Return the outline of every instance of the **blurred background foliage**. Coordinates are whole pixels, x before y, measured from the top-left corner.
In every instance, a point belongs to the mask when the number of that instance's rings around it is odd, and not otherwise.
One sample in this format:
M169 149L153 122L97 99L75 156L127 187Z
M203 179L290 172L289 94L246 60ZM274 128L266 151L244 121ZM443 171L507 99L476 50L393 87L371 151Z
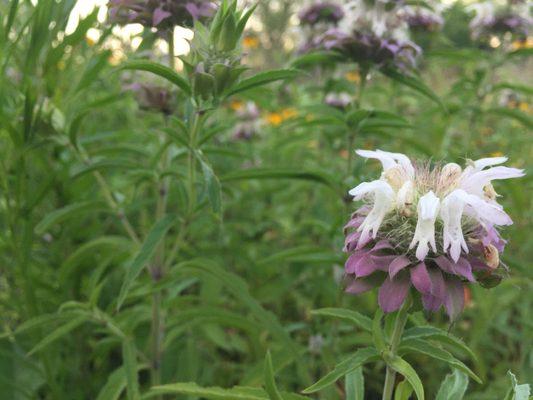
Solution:
M348 352L371 340L370 335L340 321L311 315L313 308L344 307L372 316L376 308L376 292L354 297L342 293L342 226L355 207L346 196L347 189L379 172L353 158L354 148L380 148L420 158L458 162L489 156L508 155L512 166L529 169L532 155L532 82L530 50L527 45L509 52L494 46L481 46L469 37L469 15L460 1L446 9L444 30L425 36L420 79L438 95L441 105L398 81L372 71L358 107L392 114L364 126L350 123L344 110L324 104L330 92L358 93L361 79L357 66L330 61L320 65L298 57L296 29L299 1L260 1L244 37L244 62L252 71L293 66L301 69L297 79L250 90L224 103L208 122L203 134L202 151L209 159L222 187L222 213L213 213L206 205L208 196L200 175L198 182L200 208L193 221L187 216L186 148L168 140L166 133L180 129L180 120L186 119L188 103L183 93L147 73L115 70L124 59L146 56L165 62L168 46L148 30L119 30L108 25L97 8L65 34L75 0L29 2L1 1L0 64L0 197L0 312L3 332L0 342L0 398L5 399L90 399L119 398L131 375L122 365L128 354L135 359L140 388L149 388L151 296L154 290L164 290L165 334L161 370L163 383L193 381L205 386L262 385L264 353L270 349L279 387L297 393L327 372ZM473 287L464 314L451 326L444 315L413 315L413 323L424 318L462 338L479 358L469 365L484 379L482 385L471 382L466 399L502 399L509 386L507 371L512 370L522 382L533 376L532 294L531 174L522 179L498 183L496 188L515 224L504 231L510 242L502 258L509 267L509 277L493 290ZM178 216L180 223L170 229L166 245L170 252L175 241L181 250L169 274L154 287L148 274L140 275L119 312L115 306L127 267L138 247L125 226L129 224L144 238L152 226L159 181L169 178L168 212ZM433 398L449 367L418 355L412 359L426 387L428 398ZM378 399L383 379L383 364L364 368L367 399ZM318 399L346 398L340 384L320 392ZM161 164L161 149L169 146L170 164Z

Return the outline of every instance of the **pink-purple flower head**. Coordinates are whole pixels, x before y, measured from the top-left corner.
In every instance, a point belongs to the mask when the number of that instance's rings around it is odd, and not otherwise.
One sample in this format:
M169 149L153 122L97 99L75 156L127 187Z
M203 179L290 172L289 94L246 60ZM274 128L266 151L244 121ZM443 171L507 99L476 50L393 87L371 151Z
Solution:
M499 255L503 250L506 242L499 236L498 227L513 224L511 219L496 200L497 195L492 184L494 180L516 178L524 175L523 170L501 166L508 159L504 157L488 158L468 162L465 168L453 163L443 165L415 164L404 154L380 151L357 150L357 154L365 158L379 160L384 168L379 179L369 182L363 182L349 192L357 202L362 200L365 204L354 213L345 228L346 237L344 250L350 254L344 267L349 281L346 291L355 294L367 291L379 285L379 305L386 313L400 309L412 286L420 294L424 308L436 312L442 305L453 320L464 307L464 283L477 281L488 285L500 264Z
M146 27L156 28L159 30L163 30L171 28L177 25L188 26L195 20L212 16L216 8L214 2L209 0L110 0L109 5L109 11L110 21L121 25L133 23L139 23Z
M327 1L318 1L301 10L298 16L302 24L311 25L322 23L329 25L335 25L344 17L344 12L341 6L335 3Z

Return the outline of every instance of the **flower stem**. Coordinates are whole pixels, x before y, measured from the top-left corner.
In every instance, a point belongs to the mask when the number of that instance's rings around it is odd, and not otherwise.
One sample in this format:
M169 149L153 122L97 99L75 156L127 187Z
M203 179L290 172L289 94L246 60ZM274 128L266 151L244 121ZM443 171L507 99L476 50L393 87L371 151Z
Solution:
M411 297L408 297L400 309L397 314L393 331L390 342L390 347L389 349L392 356L395 356L399 344L404 330L408 315L408 311L412 303ZM392 400L396 377L396 372L389 366L386 367L386 376L383 391L382 400Z

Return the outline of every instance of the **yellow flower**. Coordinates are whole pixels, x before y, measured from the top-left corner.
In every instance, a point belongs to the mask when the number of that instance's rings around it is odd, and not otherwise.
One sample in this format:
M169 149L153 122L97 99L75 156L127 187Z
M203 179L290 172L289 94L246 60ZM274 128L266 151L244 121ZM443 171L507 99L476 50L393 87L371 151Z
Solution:
M269 124L276 126L280 125L283 121L283 118L281 114L274 112L272 113L267 114L266 119Z
M494 157L501 157L505 155L500 151L496 151L489 154L491 155L489 156Z
M527 113L528 111L529 113L529 104L527 102L523 102L523 101L518 104L518 108L519 110Z
M238 111L242 109L244 104L241 100L232 100L230 104L230 108L234 111Z
M345 74L345 78L349 81L355 83L359 83L361 79L360 75L358 71L350 71L352 72L348 72Z
M293 118L297 116L298 115L297 111L293 108L286 108L281 111L282 119L285 120Z
M259 47L259 40L257 36L253 35L248 35L243 38L243 47L247 49L254 49Z
M92 38L88 36L86 36L85 39L86 43L91 47L95 45L96 43L96 41Z
M512 49L514 50L525 49L529 49L533 48L533 37L528 37L527 39L523 40L515 40L512 44Z

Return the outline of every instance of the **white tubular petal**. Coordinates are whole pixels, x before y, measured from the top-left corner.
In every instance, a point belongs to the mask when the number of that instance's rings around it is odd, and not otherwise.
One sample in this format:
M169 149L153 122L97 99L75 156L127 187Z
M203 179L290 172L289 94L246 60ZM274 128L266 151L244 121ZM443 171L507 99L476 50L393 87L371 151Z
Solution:
M400 189L397 194L397 201L396 199L397 207L400 209L411 203L413 200L413 192L414 190L412 181L406 181Z
M489 223L493 225L511 225L513 222L509 216L500 205L496 204L490 203L475 195L464 193L463 197L467 206L465 212L474 217L482 224Z
M377 151L363 150L356 150L356 154L362 157L367 158L375 159L379 160L382 164L384 170L394 167L396 163L393 157L384 152Z
M468 249L464 238L461 225L462 217L465 205L465 200L467 193L462 190L455 190L446 197L442 202L440 211L440 215L443 221L443 248L446 252L450 247L449 254L456 263L459 258L461 253L461 248L468 254Z
M365 190L367 194L373 193L374 199L373 207L361 225L358 230L362 232L359 243L365 243L371 232L373 238L375 238L385 216L393 208L395 195L393 189L387 182L378 180L368 183ZM367 189L371 187L368 191Z
M374 193L375 191L382 190L386 190L391 187L388 183L382 180L377 180L369 182L364 182L349 191L350 195L354 196L354 200L359 200L365 196L365 195Z
M418 219L416 228L413 239L409 248L413 248L418 242L418 246L416 252L416 257L420 260L424 260L429 251L429 243L434 252L437 252L435 241L435 221L438 214L440 200L439 200L431 190L430 192L420 198L418 205Z
M404 170L408 175L411 178L415 177L414 176L414 167L413 167L410 159L405 155L400 153L396 153L386 152L379 150L377 150L378 153L389 156L399 163L398 164L404 169Z
M468 193L483 197L483 188L493 180L508 179L521 177L525 175L523 169L511 168L502 166L498 166L484 170L471 173L469 176L464 176L461 180L460 187Z
M509 159L506 157L494 157L490 158L485 158L474 161L474 167L479 171L484 169L485 167L490 166L501 164L507 161Z

